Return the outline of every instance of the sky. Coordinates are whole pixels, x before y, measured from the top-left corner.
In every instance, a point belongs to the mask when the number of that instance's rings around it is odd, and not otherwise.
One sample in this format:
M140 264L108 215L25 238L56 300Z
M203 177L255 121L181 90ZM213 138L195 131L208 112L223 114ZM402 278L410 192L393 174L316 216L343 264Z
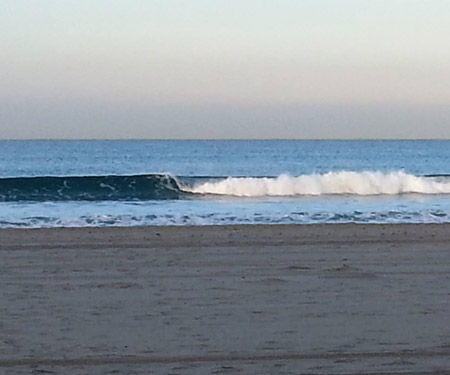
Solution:
M290 139L417 138L450 138L450 0L114 0L1 0L0 5L0 139L145 139L284 138Z

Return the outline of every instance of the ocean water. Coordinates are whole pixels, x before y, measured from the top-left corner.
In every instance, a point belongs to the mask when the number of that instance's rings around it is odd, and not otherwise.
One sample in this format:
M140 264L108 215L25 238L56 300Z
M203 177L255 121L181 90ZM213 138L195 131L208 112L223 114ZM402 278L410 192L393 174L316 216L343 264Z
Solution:
M450 222L450 141L0 141L0 227L62 227L172 225L278 224L299 224L352 222L361 223L433 223Z

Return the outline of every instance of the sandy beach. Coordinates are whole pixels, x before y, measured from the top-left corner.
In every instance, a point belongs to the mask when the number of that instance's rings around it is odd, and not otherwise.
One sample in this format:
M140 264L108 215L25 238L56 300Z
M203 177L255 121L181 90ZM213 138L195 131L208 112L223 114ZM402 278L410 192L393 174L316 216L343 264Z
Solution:
M333 224L334 225L96 228L27 229L0 229L0 374L269 374L450 374L450 224L375 225Z

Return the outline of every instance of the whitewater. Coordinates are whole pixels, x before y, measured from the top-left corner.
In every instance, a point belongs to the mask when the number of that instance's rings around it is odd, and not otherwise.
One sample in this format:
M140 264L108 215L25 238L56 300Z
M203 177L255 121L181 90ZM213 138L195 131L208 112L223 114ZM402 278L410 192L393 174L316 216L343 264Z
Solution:
M417 176L400 171L387 173L366 171L362 172L341 171L322 174L314 174L295 177L284 174L274 178L241 178L231 177L218 181L211 181L199 184L191 188L185 188L186 191L199 194L207 194L226 195L240 197L262 197L267 196L271 197L284 196L311 195L317 196L322 195L337 195L341 194L358 195L392 195L413 193L422 194L450 194L450 180L446 182L439 181L434 178Z

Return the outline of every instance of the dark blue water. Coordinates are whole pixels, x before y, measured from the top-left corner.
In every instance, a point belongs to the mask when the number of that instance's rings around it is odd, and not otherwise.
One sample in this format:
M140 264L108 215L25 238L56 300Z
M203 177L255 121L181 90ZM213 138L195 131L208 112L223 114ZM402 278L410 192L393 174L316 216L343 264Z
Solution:
M391 222L450 222L450 162L450 141L0 141L0 227L98 226L113 225L171 225L253 223Z

